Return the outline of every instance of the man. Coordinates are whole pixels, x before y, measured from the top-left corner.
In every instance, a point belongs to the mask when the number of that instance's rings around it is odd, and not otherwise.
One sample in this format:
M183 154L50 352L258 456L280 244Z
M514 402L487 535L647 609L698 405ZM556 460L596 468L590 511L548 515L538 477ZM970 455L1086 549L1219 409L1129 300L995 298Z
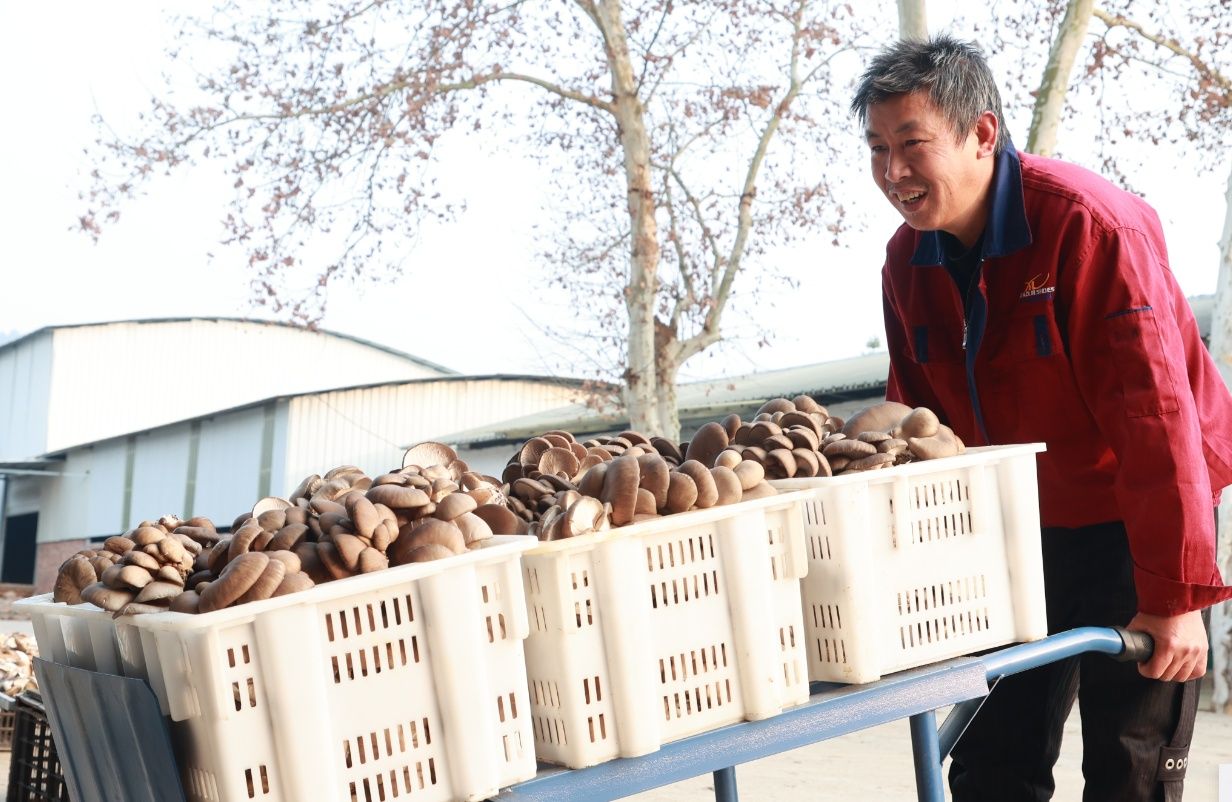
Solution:
M883 274L884 310L891 364L887 398L935 410L969 445L1045 441L1039 475L1046 599L1051 632L1086 625L1121 625L1152 634L1154 657L1139 667L1088 654L1001 681L954 751L949 783L955 800L1049 800L1063 723L1077 694L1083 718L1085 800L1178 800L1208 645L1201 610L1232 595L1214 566L1214 509L1220 489L1232 482L1232 400L1202 342L1188 304L1170 271L1159 218L1145 202L1079 167L1015 151L1004 127L999 93L983 55L972 45L941 36L928 42L900 42L877 55L861 80L851 107L866 128L873 178L906 222L889 241Z

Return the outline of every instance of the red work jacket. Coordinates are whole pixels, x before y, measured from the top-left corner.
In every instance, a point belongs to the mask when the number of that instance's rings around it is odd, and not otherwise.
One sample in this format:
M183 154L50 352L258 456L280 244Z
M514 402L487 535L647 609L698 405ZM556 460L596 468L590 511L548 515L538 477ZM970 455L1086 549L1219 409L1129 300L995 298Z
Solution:
M1144 201L1075 165L1016 152L1011 144L997 158L977 286L971 293L966 315L955 281L944 266L939 232L917 232L904 224L889 241L883 275L884 309L891 366L886 397L914 406L930 406L970 445L1045 442L1037 466L1043 526L1072 527L1123 520L1134 562L1139 611L1170 616L1232 598L1232 588L1223 587L1216 564L1213 508L1223 487L1232 483L1232 399L1202 341L1190 307L1170 270L1159 217Z

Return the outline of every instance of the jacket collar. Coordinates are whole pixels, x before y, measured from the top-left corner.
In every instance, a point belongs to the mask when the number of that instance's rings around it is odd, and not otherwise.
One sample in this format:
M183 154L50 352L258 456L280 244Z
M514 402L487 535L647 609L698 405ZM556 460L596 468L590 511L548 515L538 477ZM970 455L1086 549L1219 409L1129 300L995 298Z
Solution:
M1021 160L1012 142L1007 142L1005 149L998 155L995 163L989 214L984 234L981 258L1002 257L1027 246L1033 241L1026 216L1021 173ZM940 231L920 231L917 247L911 261L913 265L942 265L944 252Z

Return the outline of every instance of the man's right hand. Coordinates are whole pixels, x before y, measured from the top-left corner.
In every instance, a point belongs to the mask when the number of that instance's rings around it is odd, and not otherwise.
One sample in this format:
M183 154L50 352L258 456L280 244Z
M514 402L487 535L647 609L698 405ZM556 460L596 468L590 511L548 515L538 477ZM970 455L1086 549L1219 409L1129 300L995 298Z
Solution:
M1128 629L1146 632L1154 638L1154 651L1150 660L1138 666L1139 671L1144 677L1166 681L1182 682L1205 675L1208 647L1207 633L1200 611L1193 611L1174 616L1159 616L1139 612L1128 625Z

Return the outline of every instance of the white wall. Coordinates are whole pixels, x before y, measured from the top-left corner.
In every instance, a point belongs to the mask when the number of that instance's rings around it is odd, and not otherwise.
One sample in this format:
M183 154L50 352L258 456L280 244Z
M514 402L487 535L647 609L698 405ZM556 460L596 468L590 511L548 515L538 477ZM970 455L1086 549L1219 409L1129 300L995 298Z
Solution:
M31 453L50 452L221 411L273 397L329 388L436 376L439 372L401 355L333 334L262 323L230 320L192 320L112 323L58 329L54 330L54 358L50 360L50 395L39 408L46 408L46 447ZM0 398L7 391L0 383Z
M50 396L52 337L49 332L26 339L0 351L0 460L34 457L45 452L49 400Z

